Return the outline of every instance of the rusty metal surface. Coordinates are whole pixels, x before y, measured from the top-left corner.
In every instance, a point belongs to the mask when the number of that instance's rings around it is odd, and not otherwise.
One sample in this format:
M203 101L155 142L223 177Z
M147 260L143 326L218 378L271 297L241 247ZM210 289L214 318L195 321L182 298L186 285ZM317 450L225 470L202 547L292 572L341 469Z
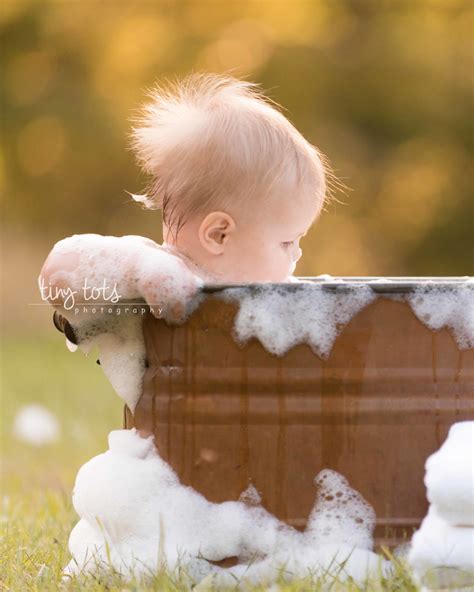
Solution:
M148 316L143 324L148 363L143 382L143 393L133 415L125 408L124 427L153 430L160 455L175 469L182 483L192 486L212 501L236 500L251 482L261 494L264 507L290 524L303 529L315 498L314 476L325 467L343 474L375 509L377 518L377 544L396 544L417 527L427 510L423 480L425 459L440 446L453 422L474 418L474 350L460 351L449 331L430 332L415 316L407 304L380 297L348 323L336 341L327 361L318 358L305 343L295 346L282 358L268 353L255 338L240 348L231 335L237 305L210 295L183 326L168 326L164 320Z

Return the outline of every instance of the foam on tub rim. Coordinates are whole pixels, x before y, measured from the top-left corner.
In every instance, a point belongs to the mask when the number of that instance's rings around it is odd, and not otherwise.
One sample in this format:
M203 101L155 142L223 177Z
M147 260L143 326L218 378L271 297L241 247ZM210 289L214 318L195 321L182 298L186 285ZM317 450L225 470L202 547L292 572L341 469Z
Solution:
M192 312L211 294L219 298L239 302L239 308L234 320L234 336L240 344L254 336L274 355L284 355L290 348L299 343L308 343L315 353L322 358L327 358L338 335L347 323L367 305L379 297L407 302L418 319L432 331L446 327L451 331L460 349L474 347L474 279L469 277L421 278L379 278L351 277L326 279L321 276L291 283L205 284L189 303L185 319L177 325L182 325ZM140 396L143 373L145 369L145 347L141 327L142 317L117 324L117 319L106 322L108 337L101 336L102 329L87 323L82 327L77 326L77 335L82 351L87 353L96 342L99 346L104 371L118 393L127 403L132 411ZM301 294L306 293L311 297L318 298L323 305L323 310L308 316L306 309L299 304ZM280 313L269 312L265 297L273 298L277 308L287 314L287 320L279 323L270 322L268 318ZM71 340L66 327L55 319L56 327ZM285 312L294 309L298 314L298 307L305 320L299 319L297 314ZM437 297L443 299L443 307L435 306ZM281 334L275 337L275 327L281 328ZM252 308L259 307L261 319ZM347 299L348 295L354 300L351 304ZM294 295L299 296L293 301Z

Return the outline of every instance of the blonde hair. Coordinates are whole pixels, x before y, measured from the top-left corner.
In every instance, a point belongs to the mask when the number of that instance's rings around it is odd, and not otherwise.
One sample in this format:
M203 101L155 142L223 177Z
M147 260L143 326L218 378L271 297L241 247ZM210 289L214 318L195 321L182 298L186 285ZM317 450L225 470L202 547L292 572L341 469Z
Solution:
M153 178L144 196L132 196L148 209L162 209L164 222L171 231L175 229L177 233L186 220L198 214L227 208L231 214L236 203L249 209L255 200L268 196L276 188L288 187L289 197L304 186L308 187L322 209L326 198L326 179L329 169L326 159L319 150L308 142L262 92L256 83L241 80L225 74L191 73L183 79L155 85L147 94L152 101L142 107L137 117L129 118L138 125L130 133L131 145L139 164ZM293 179L293 188L288 186L289 179Z

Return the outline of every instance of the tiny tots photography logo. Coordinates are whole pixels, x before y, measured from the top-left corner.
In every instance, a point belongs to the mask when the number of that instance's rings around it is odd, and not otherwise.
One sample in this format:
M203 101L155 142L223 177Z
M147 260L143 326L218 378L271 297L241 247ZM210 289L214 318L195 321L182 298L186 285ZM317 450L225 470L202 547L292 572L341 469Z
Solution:
M72 311L74 315L85 314L139 314L143 315L150 311L156 316L162 316L163 306L159 303L151 306L144 302L133 302L123 299L118 289L116 282L112 283L104 277L100 285L94 285L89 278L85 277L82 286L76 290L69 286L63 287L47 283L42 275L38 281L40 293L44 304L61 304L65 311Z
M76 305L93 304L117 304L121 297L118 291L116 281L111 287L108 283L105 277L100 286L93 286L86 277L80 290L74 290L70 287L63 288L56 285L46 284L45 279L40 275L39 282L39 287L42 299L46 302L63 302L63 307L67 310L72 310Z

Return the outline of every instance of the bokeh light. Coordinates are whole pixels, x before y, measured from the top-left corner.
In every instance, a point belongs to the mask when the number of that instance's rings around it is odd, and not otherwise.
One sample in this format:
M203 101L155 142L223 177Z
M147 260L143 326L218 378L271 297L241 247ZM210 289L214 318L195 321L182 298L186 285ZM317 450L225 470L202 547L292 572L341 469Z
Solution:
M50 115L45 115L36 118L24 126L19 132L17 139L17 147L18 159L23 170L26 174L32 177L37 177L49 172L59 163L63 155L66 144L66 135L64 126L58 118Z
M142 194L148 180L138 168L127 142L131 121L154 83L196 71L228 72L259 84L303 135L326 154L346 191L339 191L302 242L303 255L295 272L300 275L473 275L473 182L471 170L472 130L472 3L464 0L421 0L383 4L371 1L249 0L178 0L172 3L129 0L122 2L61 2L42 0L6 0L0 12L2 42L2 134L0 148L0 179L5 203L3 245L22 244L5 264L5 274L16 272L21 289L33 295L38 268L54 242L73 233L143 234L161 243L161 212L146 212L131 201L127 192ZM8 322L29 322L24 312L10 315Z

